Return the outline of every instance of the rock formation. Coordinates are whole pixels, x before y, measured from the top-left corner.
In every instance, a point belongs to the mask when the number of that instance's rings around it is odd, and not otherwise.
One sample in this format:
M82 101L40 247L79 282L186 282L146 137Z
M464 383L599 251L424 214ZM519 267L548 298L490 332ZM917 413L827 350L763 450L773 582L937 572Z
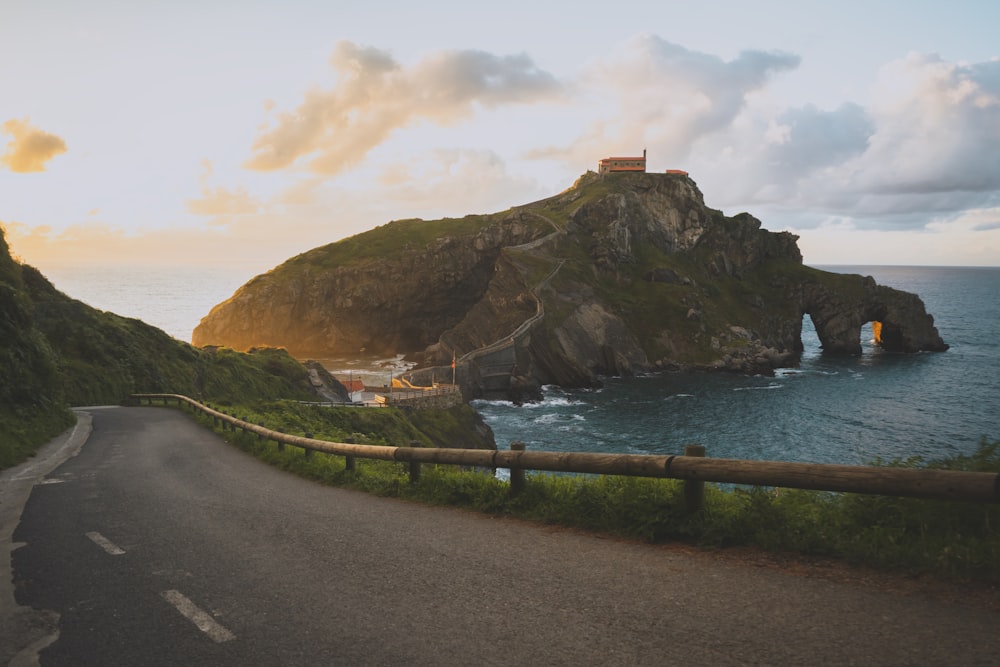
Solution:
M402 220L303 254L244 285L231 299L215 307L194 332L195 345L222 344L242 349L260 345L283 346L298 357L404 353L421 364L414 379L450 377L452 359L466 395L503 394L517 398L533 395L542 384L597 385L599 376L657 369L699 368L758 373L798 363L803 315L811 315L825 352L857 354L862 324L877 321L884 349L903 352L947 350L918 296L878 285L870 278L824 272L803 265L794 234L763 231L760 221L746 213L730 217L706 206L696 184L687 175L639 173L597 175L589 172L563 194L497 214L438 221Z

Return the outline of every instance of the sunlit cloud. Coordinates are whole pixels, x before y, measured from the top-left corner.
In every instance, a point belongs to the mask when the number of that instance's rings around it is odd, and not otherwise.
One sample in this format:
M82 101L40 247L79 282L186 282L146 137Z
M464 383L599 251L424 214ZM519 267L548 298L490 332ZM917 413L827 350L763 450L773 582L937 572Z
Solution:
M219 186L211 189L207 188L202 190L201 197L187 200L186 205L188 212L197 215L211 216L224 215L246 215L255 213L260 210L260 205L249 193L244 187L238 187L233 190Z
M990 263L984 252L1000 257L1000 60L957 64L933 55L912 54L889 63L871 79L869 96L823 108L809 102L792 106L778 102L777 89L802 73L798 55L761 49L726 58L676 44L651 34L624 42L574 73L548 73L528 54L506 56L480 51L441 51L409 63L380 48L340 42L329 59L334 82L306 91L298 104L264 98L279 91L259 90L264 122L255 131L248 124L239 139L213 151L219 167L205 159L195 187L156 202L157 222L141 229L142 211L116 209L114 202L89 195L39 220L57 228L17 225L12 237L27 257L41 248L62 258L113 257L127 262L138 258L244 256L275 264L290 256L399 218L436 218L497 211L555 194L603 156L649 150L650 169L679 168L690 172L711 206L733 214L746 209L771 228L795 231L807 260L821 253L844 261L897 263L905 251L927 263ZM66 147L60 138L32 127L26 119L4 123L3 133L12 137L1 157L8 169L42 169ZM79 145L65 161L67 167L87 152ZM78 224L65 229L58 225L68 216Z
M428 217L459 216L471 213L487 213L543 198L554 193L543 192L532 179L511 172L503 159L494 151L461 149L439 149L428 155L416 156L408 161L389 164L380 172L379 183L387 188L385 195L391 198L400 209L407 208Z
M603 108L603 115L593 121L570 146L541 148L529 154L535 158L558 157L574 162L590 161L607 154L636 153L644 147L654 148L660 160L679 162L685 159L699 139L729 128L746 106L750 95L765 86L778 73L795 69L800 61L798 56L781 52L745 51L730 62L711 54L690 50L654 35L643 35L628 42L617 54L595 66L581 82L578 93L597 102L596 108Z
M49 133L31 125L29 117L22 120L16 119L7 120L0 128L3 134L11 137L0 157L0 162L16 173L28 173L45 171L46 162L67 151L66 142L57 135Z
M342 41L335 47L330 63L338 75L337 85L329 90L311 89L295 112L280 112L273 124L263 130L252 144L253 155L245 164L250 169L267 171L291 168L306 159L308 171L320 174L336 174L362 161L370 150L387 140L393 132L420 121L446 126L472 117L478 107L490 109L512 104L524 104L552 99L560 94L562 87L553 75L537 67L528 55L499 56L481 51L448 51L432 54L410 68L400 64L386 51Z
M270 259L257 251L260 242L245 241L231 236L225 229L208 227L128 230L100 221L92 220L56 230L48 226L33 226L18 222L0 222L5 229L12 250L26 263L40 267L72 264L145 264L156 265L209 263L234 258L260 262L263 268Z
M399 160L383 164L373 177L371 186L363 189L336 179L308 176L270 198L255 198L245 189L210 188L203 184L203 197L187 201L189 211L202 218L196 226L176 225L168 228L126 229L88 215L82 221L62 229L11 222L5 224L11 244L30 263L184 263L215 262L220 258L256 262L265 270L299 253L373 228L395 219L419 217L432 219L498 211L550 195L533 181L512 169L493 151L453 149L415 153ZM200 180L205 183L214 172L207 167Z

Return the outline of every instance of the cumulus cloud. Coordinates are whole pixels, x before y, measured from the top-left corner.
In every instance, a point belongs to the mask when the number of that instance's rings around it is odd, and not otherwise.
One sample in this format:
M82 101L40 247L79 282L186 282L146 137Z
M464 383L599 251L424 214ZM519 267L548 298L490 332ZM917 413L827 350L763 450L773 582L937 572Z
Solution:
M552 99L560 94L562 86L551 74L537 67L528 55L499 56L481 51L446 51L431 55L411 67L402 66L387 51L343 41L337 44L329 62L338 75L337 85L330 90L314 89L306 93L304 101L296 110L279 113L274 123L259 134L252 146L253 154L245 165L251 169L268 171L288 168L308 158L308 170L321 174L335 174L361 161L370 150L385 141L394 131L420 121L447 126L472 116L477 107L490 108Z
M0 162L16 173L44 172L46 163L67 150L65 141L56 135L45 132L31 125L29 117L22 120L12 119L2 124L2 134L12 137L0 158Z
M994 210L1000 205L1000 61L972 64L949 63L936 56L912 54L884 67L875 83L872 102L867 109L828 115L824 135L841 139L816 145L794 137L780 150L763 151L766 176L772 183L783 182L787 202L804 209L810 207L819 212L850 216L861 229L919 229L951 219L967 211ZM801 165L795 158L800 152L812 155L812 167Z
M597 156L638 150L645 146L655 147L662 159L682 161L698 140L728 128L746 107L749 96L766 85L778 73L794 69L801 63L798 56L788 53L747 50L729 62L715 55L691 50L653 35L644 35L630 41L620 53L594 68L581 83L595 103L606 106L605 115L595 120L571 146L536 150L529 155L536 158L557 157L573 161L592 161Z
M935 55L912 54L887 64L872 82L870 99L863 104L848 101L830 110L808 104L789 108L777 105L767 89L776 76L797 69L799 57L779 52L746 51L731 60L691 50L650 34L634 39L590 70L574 91L577 105L593 109L591 120L571 142L530 151L526 157L591 165L602 155L636 153L647 147L652 165L690 170L714 205L733 210L750 210L778 226L817 227L830 218L850 219L857 229L923 229L935 222L943 224L964 212L1000 208L1000 58L980 63L951 63Z
M1000 61L964 65L946 62L937 56L912 54L906 58L893 62L883 69L876 86L877 95L871 108L877 125L865 154L848 166L856 171L855 185L862 192L882 194L980 193L1000 189Z
M871 101L864 106L850 102L830 111L811 106L777 109L750 101L724 126L696 136L682 165L693 173L715 205L755 211L769 223L801 229L817 227L830 217L850 219L856 229L906 230L927 228L933 224L952 224L964 212L1000 208L1000 60L969 64L950 63L932 55L912 54L886 65L873 82Z

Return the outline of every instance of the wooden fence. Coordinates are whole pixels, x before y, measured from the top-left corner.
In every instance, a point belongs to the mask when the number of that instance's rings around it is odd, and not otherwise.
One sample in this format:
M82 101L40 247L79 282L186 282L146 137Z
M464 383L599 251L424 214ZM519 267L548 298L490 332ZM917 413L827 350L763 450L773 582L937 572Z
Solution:
M244 421L182 395L170 394L133 394L136 402L160 400L190 406L232 430L241 429L277 443L302 448L308 457L315 451L346 457L348 469L354 469L354 458L367 458L409 463L411 480L419 479L421 463L507 469L511 470L511 491L516 493L523 487L525 470L667 478L686 480L685 496L690 509L700 509L704 483L709 482L894 496L981 503L1000 503L1000 473L971 472L922 469L705 458L702 446L688 445L684 455L649 455L526 451L522 443L512 443L510 450L491 450L381 446L327 441L287 434Z

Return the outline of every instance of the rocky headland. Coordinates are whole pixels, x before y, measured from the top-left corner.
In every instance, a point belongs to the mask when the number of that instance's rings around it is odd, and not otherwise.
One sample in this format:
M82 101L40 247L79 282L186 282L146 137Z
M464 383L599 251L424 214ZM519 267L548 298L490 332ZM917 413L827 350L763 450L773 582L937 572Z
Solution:
M402 220L305 253L253 279L204 317L192 336L196 345L224 345L239 349L280 345L299 358L401 353L418 363L415 381L450 380L452 364L466 396L505 395L517 400L536 394L540 385L593 386L601 376L662 369L712 369L763 374L799 361L803 315L811 316L825 353L859 354L861 325L873 321L883 349L902 353L947 350L919 296L876 284L872 278L826 272L804 266L793 234L763 230L760 221L746 212L730 217L706 206L696 183L685 174L618 173L599 176L588 171L567 191L547 199L493 214L435 221Z

